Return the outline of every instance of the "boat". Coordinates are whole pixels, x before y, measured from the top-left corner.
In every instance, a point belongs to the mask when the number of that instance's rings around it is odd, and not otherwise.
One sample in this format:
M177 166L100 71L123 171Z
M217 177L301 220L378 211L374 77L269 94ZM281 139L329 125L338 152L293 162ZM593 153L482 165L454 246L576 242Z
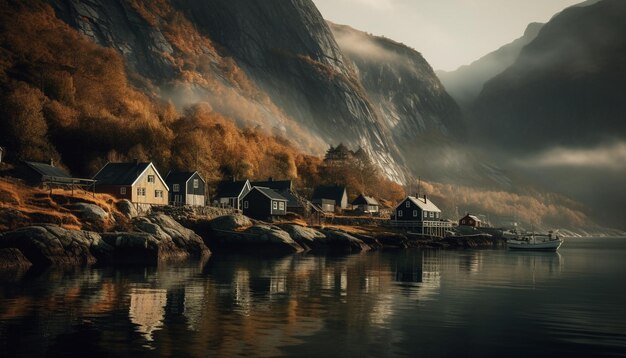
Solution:
M528 233L512 238L507 238L507 247L512 250L521 250L544 251L557 251L562 244L564 240L558 236L555 232L551 231L547 234Z

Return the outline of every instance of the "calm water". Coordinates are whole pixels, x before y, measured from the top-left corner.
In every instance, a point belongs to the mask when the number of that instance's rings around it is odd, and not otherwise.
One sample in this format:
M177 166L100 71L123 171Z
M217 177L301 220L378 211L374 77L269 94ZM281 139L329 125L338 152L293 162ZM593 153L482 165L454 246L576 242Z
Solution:
M257 259L246 257L213 257L204 263L154 268L93 268L64 271L27 272L17 276L6 274L0 280L0 356L178 356L182 357L275 356L374 356L488 356L509 357L558 356L581 357L626 356L626 239L569 239L557 254L508 252L504 250L458 251L417 250L369 253L344 257L295 256L278 259Z

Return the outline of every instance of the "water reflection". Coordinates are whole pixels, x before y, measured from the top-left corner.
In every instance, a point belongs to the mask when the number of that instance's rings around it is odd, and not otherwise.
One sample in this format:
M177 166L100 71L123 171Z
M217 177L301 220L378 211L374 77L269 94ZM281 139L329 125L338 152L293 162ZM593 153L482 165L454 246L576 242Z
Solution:
M300 256L266 259L237 256L213 257L208 261L179 266L164 266L153 268L96 268L27 272L19 282L7 280L0 283L0 350L17 356L42 355L55 351L80 348L104 354L167 356L280 356L285 354L306 356L349 355L386 356L394 355L433 354L425 349L436 344L447 355L466 353L444 343L453 335L459 341L488 338L487 348L527 330L543 330L542 342L548 337L554 342L583 342L582 333L564 334L576 322L597 319L585 335L604 334L626 327L622 302L626 295L618 290L609 298L602 296L603 305L595 311L585 308L589 302L598 302L599 298L590 292L607 293L607 286L600 285L607 272L591 281L579 274L579 262L587 263L579 252L563 250L563 255L539 253L513 253L505 251L467 251L408 250L393 252L378 252L342 257ZM604 254L602 265L612 265L609 273L624 267L623 260ZM611 348L626 347L626 339L620 335L612 338ZM577 292L588 285L598 285L584 295ZM556 303L567 298L568 308Z

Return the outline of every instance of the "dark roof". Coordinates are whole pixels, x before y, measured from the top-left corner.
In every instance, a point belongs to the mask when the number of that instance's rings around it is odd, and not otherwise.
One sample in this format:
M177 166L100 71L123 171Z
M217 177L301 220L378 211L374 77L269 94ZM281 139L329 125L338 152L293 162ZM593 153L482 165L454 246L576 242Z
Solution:
M256 186L251 189L253 190L257 190L260 192L264 195L273 200L289 201L287 199L275 191L269 188Z
M361 193L352 203L352 205L370 205L377 206L380 204L372 197L366 196L362 194Z
M63 178L72 178L68 172L61 168L44 163L34 162L25 161L24 163L31 168L43 176Z
M341 202L344 193L346 189L345 186L319 186L315 188L312 196L313 200L318 199L331 199L337 202Z
M96 180L98 185L131 185L136 181L140 174L144 172L151 163L139 163L132 162L128 163L108 163L95 175L93 179Z
M166 183L183 183L188 181L196 172L180 171L170 171L165 179Z
M216 197L223 198L234 197L238 197L242 192L244 187L248 180L242 181L238 181L226 180L218 183L216 191Z
M251 186L256 186L269 188L278 191L292 190L292 181L290 180L273 180L271 179L267 181L259 181L251 182Z

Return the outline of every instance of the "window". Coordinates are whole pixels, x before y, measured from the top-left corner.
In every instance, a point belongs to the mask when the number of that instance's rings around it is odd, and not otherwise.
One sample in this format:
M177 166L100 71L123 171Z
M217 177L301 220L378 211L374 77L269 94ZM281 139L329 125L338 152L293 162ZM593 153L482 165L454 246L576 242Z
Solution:
M198 179L194 179L193 182L193 187L194 189L198 189L199 187L199 181Z
M407 208L411 207L410 206L410 202L407 200L405 205L406 205Z
M272 201L272 204L273 210L277 210L278 206L278 203L276 201Z
M435 213L435 218L439 219L440 217L440 213Z
M428 217L428 212L426 211L423 212L423 217L426 218Z
M400 210L398 212L398 217L402 217L403 216L403 212L404 211Z
M163 198L163 191L161 190L155 190L155 197L158 198Z
M430 218L434 218L434 212L429 212L429 216Z
M146 195L146 191L145 188L142 188L138 187L137 190L137 195L140 196L144 196Z
M280 202L279 205L279 209L281 210L285 210L285 204L284 202Z
M153 175L148 175L147 181L150 183L154 183L155 181L155 176Z
M462 220L461 222L462 224L466 224L466 220Z
M173 184L173 191L175 192L179 192L180 190L180 184Z
M244 209L248 209L249 207L249 203L248 201L244 201Z
M418 211L417 210L413 210L413 217L417 217L418 215Z
M120 195L126 195L126 187L121 187L120 190Z
M174 202L176 203L180 203L182 202L182 198L181 195L174 195Z

